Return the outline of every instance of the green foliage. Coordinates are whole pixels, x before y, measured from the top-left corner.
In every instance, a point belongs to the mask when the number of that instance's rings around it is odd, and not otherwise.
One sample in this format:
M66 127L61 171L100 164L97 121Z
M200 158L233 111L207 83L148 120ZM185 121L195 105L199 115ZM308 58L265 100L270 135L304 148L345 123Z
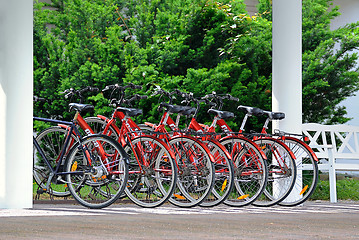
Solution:
M220 3L212 0L150 0L105 0L52 0L50 4L40 3L34 4L34 94L49 100L45 105L35 104L34 111L38 116L71 118L72 114L67 111L67 104L78 99L64 99L61 92L69 88L79 89L88 86L93 86L101 89L110 84L131 82L143 86L142 94L151 94L155 83L168 90L176 88L193 93L199 97L211 92L228 93L240 99L240 104L259 107L267 110L271 108L271 7L270 0L261 0L258 7L259 15L251 17L247 14L243 0L227 0ZM345 116L345 109L337 106L341 101L355 92L358 88L358 71L355 67L355 62L358 56L350 51L359 47L358 22L333 31L329 29L330 21L339 14L337 7L328 11L331 0L304 0L303 5L303 99L304 121L334 123L342 123L348 120ZM159 122L160 113L156 110L160 100L156 97L151 97L136 104L144 110L144 115L135 120ZM88 94L86 102L95 104L95 114L110 115L112 110L102 93ZM252 118L248 127L258 129L262 123L262 119ZM201 122L208 122L210 118L206 113L207 109L203 106L199 115ZM230 124L236 130L243 116L236 113L237 117ZM228 102L224 105L225 110L237 112L235 104Z

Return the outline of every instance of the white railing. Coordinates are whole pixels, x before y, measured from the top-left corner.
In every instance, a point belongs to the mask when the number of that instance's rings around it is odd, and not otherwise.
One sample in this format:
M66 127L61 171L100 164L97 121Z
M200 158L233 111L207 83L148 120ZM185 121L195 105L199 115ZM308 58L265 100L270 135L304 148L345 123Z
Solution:
M328 171L329 175L330 191L330 202L337 202L336 179L336 171L359 171L359 127L346 125L323 125L314 123L302 124L303 134L309 138L309 144L316 154L319 160L319 170L324 171ZM329 161L323 161L323 159L327 159Z

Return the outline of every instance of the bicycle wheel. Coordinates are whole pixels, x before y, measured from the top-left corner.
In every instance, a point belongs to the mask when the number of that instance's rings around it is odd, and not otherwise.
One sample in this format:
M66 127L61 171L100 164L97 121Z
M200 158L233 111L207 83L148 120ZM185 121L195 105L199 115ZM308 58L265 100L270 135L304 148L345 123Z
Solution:
M66 179L70 191L73 197L82 205L89 208L103 208L108 206L115 202L124 191L128 177L128 164L125 162L129 160L124 150L116 141L109 137L104 135L93 135L83 138L81 144L77 143L71 150L67 157L65 165L66 175Z
M224 203L229 206L236 207L242 207L253 203L262 193L266 187L268 175L267 167L264 156L256 144L246 139L238 137L229 137L221 140L220 142L227 150L231 155L234 168L234 186Z
M290 193L293 188L295 182L296 176L296 167L295 160L289 149L284 143L274 139L270 138L263 138L263 139L254 140L260 147L266 155L267 159L266 163L269 171L268 182L264 191L262 195L252 204L256 206L261 206L266 207L275 205L284 200Z
M142 207L147 207L147 208L160 206L170 198L176 185L177 175L177 168L174 159L171 155L169 148L163 142L152 137L141 136L131 140L125 148L125 150L129 157L129 178L125 192L129 199L136 204Z
M116 140L120 137L119 136L115 129L111 126L110 125L106 133L104 131L107 125L107 122L104 120L100 118L96 117L88 117L84 119L94 132L96 134L104 134Z
M36 136L36 140L39 144L41 148L53 169L55 169L59 160L61 163L59 171L62 171L64 167L64 160L69 150L73 144L75 140L75 136L73 134L67 149L64 149L65 153L64 154L63 159L59 159L62 150L67 136L68 136L68 131L63 128L55 126L46 129L42 131ZM34 146L33 155L33 175L34 179L38 185L40 189L45 189L51 172L48 166L41 157L39 153ZM67 185L62 175L59 175L51 181L50 188L46 191L56 197L66 197L70 195Z
M176 161L178 168L178 173L177 184L175 188L173 196L168 200L173 204L180 207L191 207L196 206L205 200L212 190L214 182L214 165L211 160L210 152L204 145L193 139L188 137L176 137L169 140L169 145L176 156Z
M224 201L232 191L234 176L233 164L230 156L226 149L218 142L209 140L204 142L211 152L215 160L214 162L215 174L213 189L209 196L199 205L202 207L212 207L218 205Z
M295 206L305 202L313 193L316 187L318 180L318 165L316 160L312 153L308 149L305 143L299 140L285 138L284 143L289 147L296 157L296 161L297 175L294 186L291 192L288 197L278 204L284 206Z

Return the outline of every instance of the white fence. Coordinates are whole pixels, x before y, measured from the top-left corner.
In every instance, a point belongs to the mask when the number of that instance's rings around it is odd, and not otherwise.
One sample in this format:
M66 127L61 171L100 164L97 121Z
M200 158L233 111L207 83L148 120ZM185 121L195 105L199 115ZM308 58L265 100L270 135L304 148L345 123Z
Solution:
M330 202L337 202L336 183L336 171L359 171L359 127L346 125L324 125L312 123L302 125L303 134L308 137L310 142L309 144L316 154L319 160L319 170L324 171L328 171L329 175L330 189ZM322 161L326 159L328 161Z

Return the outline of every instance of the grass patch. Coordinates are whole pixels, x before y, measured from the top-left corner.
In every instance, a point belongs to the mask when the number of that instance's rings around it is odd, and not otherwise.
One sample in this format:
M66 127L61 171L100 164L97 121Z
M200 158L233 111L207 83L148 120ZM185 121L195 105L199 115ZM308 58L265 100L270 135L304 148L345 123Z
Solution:
M338 200L350 200L359 201L359 179L347 178L345 179L336 181L337 189L337 196ZM311 197L310 200L330 200L330 196L329 181L325 180L319 180L318 184L315 191Z

